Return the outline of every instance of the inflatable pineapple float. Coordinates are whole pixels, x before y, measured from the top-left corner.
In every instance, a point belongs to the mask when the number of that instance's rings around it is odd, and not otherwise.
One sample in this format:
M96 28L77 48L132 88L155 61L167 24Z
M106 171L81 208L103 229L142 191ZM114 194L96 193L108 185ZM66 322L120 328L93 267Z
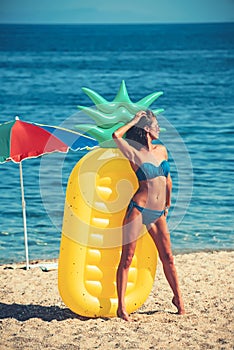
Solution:
M109 102L91 89L82 88L94 103L96 108L83 107L79 106L82 110L94 120L96 124L84 124L76 126L99 141L99 147L89 152L79 161L71 172L67 187L64 214L58 271L58 282L60 294L65 304L74 312L80 315L90 317L97 317L102 316L111 317L116 315L117 305L116 278L116 272L120 258L122 242L122 223L129 201L137 187L137 180L127 160L116 147L112 139L113 131L133 118L137 111L148 108L163 92L152 93L134 104L130 99L123 80L117 95L113 101ZM155 276L157 261L157 250L144 225L138 242L134 258L130 269L126 293L127 312L131 313L142 305L150 293ZM161 110L154 110L155 115L163 111Z

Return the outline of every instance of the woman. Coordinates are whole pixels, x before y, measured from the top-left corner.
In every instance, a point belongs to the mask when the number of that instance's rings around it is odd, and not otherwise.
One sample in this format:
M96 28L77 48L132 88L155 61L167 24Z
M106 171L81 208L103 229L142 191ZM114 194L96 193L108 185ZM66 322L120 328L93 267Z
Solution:
M127 285L128 274L129 270L135 250L138 236L141 230L142 224L145 224L158 250L159 256L162 262L165 275L168 282L174 294L172 302L177 308L179 314L185 314L183 302L179 286L178 279L171 249L170 236L167 226L166 219L171 202L171 195L172 183L169 171L168 157L167 152L165 147L161 145L153 145L151 141L158 138L160 129L155 115L150 111L139 111L131 121L114 132L112 136L118 147L128 159L139 181L139 186L130 203L126 212L123 224L123 244L121 257L117 272L117 282L118 304L117 316L127 321L130 320L126 308L124 299ZM126 139L122 138L126 133Z

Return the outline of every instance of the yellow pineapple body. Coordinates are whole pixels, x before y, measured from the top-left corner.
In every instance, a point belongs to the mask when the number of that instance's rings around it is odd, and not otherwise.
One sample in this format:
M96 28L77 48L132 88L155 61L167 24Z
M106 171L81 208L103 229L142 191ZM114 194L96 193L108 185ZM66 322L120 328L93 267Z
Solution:
M109 149L99 148L90 152L77 163L70 175L67 186L58 271L58 282L60 294L65 304L74 312L82 316L93 317L103 316L108 317L116 316L117 306L116 273L121 253L122 241L122 223L130 199L138 186L136 177L127 160L118 149ZM151 290L154 281L157 263L157 251L154 244L145 227L143 226L134 257L130 268L125 299L128 313L135 311L145 302Z

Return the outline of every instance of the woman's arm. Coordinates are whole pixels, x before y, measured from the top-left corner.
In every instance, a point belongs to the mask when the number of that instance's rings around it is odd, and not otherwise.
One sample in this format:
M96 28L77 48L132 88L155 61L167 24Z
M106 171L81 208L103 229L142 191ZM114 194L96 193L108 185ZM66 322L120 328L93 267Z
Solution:
M136 114L131 121L121 127L115 131L112 135L114 139L122 138L127 131L132 127L138 123L141 118L142 117L146 115L146 112L144 111L140 111L136 113Z
M141 118L141 117L145 116L146 113L143 111L139 111L130 122L121 127L115 131L112 135L113 138L117 146L122 152L130 161L134 161L134 156L136 152L136 149L129 145L129 143L124 139L123 138L124 134L132 127L138 123Z
M171 204L171 200L172 184L172 180L170 174L169 172L166 178L166 194L165 211L165 215L167 216L169 208L170 208ZM164 146L165 158L167 161L168 159L168 155L167 150Z
M166 179L166 201L165 205L167 209L168 208L171 206L171 200L172 184L172 180L170 174L171 173L169 173Z
M168 174L166 181L166 200L164 212L164 215L167 217L169 209L171 205L171 196L172 186L172 182L170 174Z

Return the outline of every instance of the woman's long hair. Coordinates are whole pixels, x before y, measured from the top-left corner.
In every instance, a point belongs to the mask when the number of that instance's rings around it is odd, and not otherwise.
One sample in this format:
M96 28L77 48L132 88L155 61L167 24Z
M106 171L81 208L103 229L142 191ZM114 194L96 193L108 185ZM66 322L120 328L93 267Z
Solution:
M151 127L153 121L156 117L152 111L148 110L146 112L146 116L143 116L139 121L139 122L129 129L126 133L126 141L130 144L137 149L139 149L143 147L147 147L148 149L147 136L147 131L143 128L146 126Z

